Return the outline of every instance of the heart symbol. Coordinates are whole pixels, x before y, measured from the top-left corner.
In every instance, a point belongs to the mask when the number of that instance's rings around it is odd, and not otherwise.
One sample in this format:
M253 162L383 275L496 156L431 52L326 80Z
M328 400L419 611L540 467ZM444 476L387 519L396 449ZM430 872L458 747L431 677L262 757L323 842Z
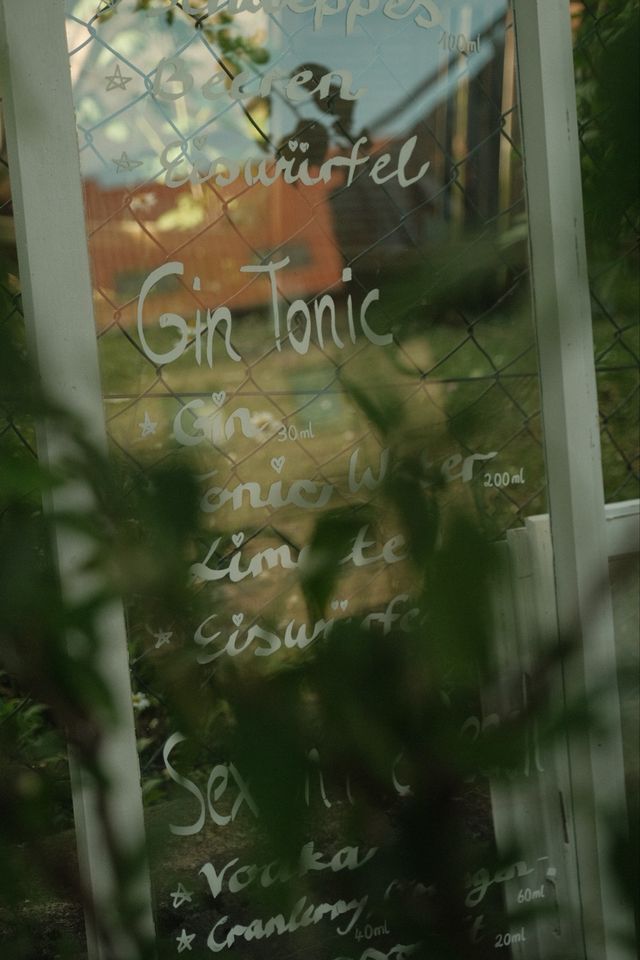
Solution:
M289 148L293 151L297 150L298 145L298 141L296 140L289 140L288 143Z
M194 138L193 143L197 150L201 150L203 146L207 143L207 137L205 134L204 136L199 136Z
M236 534L232 535L232 541L235 547L240 547L244 540L245 533L241 532Z
M307 152L309 148L309 144L307 143L300 143L300 148L301 152L305 153Z
M224 403L226 399L226 391L221 391L219 392L213 392L212 397L214 403L217 407L221 407Z
M236 627L240 626L244 618L244 614L240 613L236 614L235 613L232 617L233 622Z
M279 474L281 473L285 463L285 457L283 456L271 459L271 465L274 470Z

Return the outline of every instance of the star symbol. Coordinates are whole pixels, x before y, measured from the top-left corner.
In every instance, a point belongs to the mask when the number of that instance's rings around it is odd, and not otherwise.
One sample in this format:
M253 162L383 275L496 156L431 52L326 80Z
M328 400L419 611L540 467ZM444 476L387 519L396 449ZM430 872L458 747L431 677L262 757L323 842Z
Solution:
M126 86L133 79L131 76L125 77L122 73L120 65L118 63L113 74L104 78L107 82L106 92L116 89L126 90Z
M195 934L187 935L185 929L183 928L179 937L176 938L178 946L178 953L182 953L186 950L192 951L191 943L195 938Z
M164 631L160 630L156 632L154 632L148 628L147 628L156 641L155 648L158 649L164 645L170 643L173 636L173 631Z
M177 891L171 893L172 901L172 905L174 909L177 909L186 902L192 902L192 893L185 888L180 882Z
M145 411L144 417L144 421L138 424L141 430L141 433L143 438L156 433L158 423L151 420L148 411Z
M113 161L116 165L116 172L119 173L122 171L131 171L142 165L142 161L136 161L129 158L127 153L123 151L120 158L118 159L113 158Z

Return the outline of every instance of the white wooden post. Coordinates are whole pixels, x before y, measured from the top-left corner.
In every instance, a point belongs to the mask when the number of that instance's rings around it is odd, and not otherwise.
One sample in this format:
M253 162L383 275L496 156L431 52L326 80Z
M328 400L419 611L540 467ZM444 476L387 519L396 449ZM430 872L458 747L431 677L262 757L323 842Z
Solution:
M578 738L571 737L568 745L574 801L574 824L585 935L583 949L588 960L622 960L628 956L617 937L628 924L610 868L607 825L610 815L626 810L619 697L615 681L615 646L609 579L594 354L584 231L569 0L514 0L516 35L529 216L533 295L539 355L545 447L554 560L558 626L561 637L576 636L580 651L565 664L564 683L569 699L582 695L593 698L608 677L607 733L591 731L586 749Z
M570 794L567 774L566 751L562 744L539 742L537 728L534 722L528 729L524 767L515 782L503 777L491 783L492 808L496 840L499 850L517 849L519 856L539 870L537 883L544 883L544 911L533 911L526 924L526 940L511 946L512 960L544 960L548 957L577 957L575 950L582 938L575 841L567 823L566 808ZM519 714L526 705L529 694L528 681L535 677L542 656L541 639L553 635L556 620L555 595L549 516L527 518L525 526L508 531L507 542L497 545L498 555L503 559L502 571L493 587L492 596L495 606L495 650L499 684L491 686L491 700L485 695L484 708L487 715L495 712L505 718ZM507 909L515 913L522 909L517 887L506 885L505 892ZM562 678L554 676L550 696L554 703L562 702ZM520 690L515 683L518 672L521 678Z
M0 62L2 66L2 86L24 310L31 355L47 397L79 415L89 440L104 453L107 445L102 405L78 149L65 28L64 0L0 0ZM127 653L123 604L114 602L104 613L98 626L99 640L98 663L120 717L117 725L106 726L100 762L111 783L107 805L121 847L130 853L144 848L144 822ZM90 960L135 960L136 952L111 909L116 884L92 785L75 758L70 759L81 872L101 917L109 926L113 944L110 953L90 919L87 925ZM75 602L95 586L82 571L90 546L84 536L58 528L55 545L62 588L66 596ZM49 506L56 511L93 509L92 493L80 479L53 492ZM70 441L50 424L41 423L38 428L39 457L52 466L68 453ZM152 936L153 926L148 871L143 868L135 891L144 935Z

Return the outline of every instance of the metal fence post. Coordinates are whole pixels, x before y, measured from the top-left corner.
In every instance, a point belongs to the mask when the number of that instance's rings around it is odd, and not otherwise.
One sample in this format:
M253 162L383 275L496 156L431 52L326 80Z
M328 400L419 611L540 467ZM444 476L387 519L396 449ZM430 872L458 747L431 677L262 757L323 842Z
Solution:
M583 954L591 960L620 960L628 955L619 937L629 923L611 874L607 827L610 816L626 809L619 698L615 680L615 644L609 578L594 355L582 202L578 134L569 0L514 0L531 246L532 283L540 369L545 448L555 573L558 626L561 637L577 636L579 651L564 668L564 684L567 697L596 697L605 678L610 679L606 708L606 733L591 731L585 748L576 735L567 740L574 803L573 816L584 930Z
M77 140L65 29L64 0L0 0L0 60L3 65L3 95L25 316L31 356L46 394L59 405L72 408L82 421L88 437L98 449L106 450L106 434L103 414ZM123 604L115 602L101 617L99 663L121 721L106 732L100 762L110 781L109 816L124 850L137 851L144 845L144 822L129 673ZM97 907L108 916L117 881L111 865L91 783L72 755L70 761L81 872ZM76 601L89 586L83 571L88 545L83 536L58 529L55 546L62 588L65 594ZM68 452L68 440L47 423L38 425L39 456L51 466ZM80 481L53 492L52 508L92 509L91 493ZM141 909L141 929L150 937L153 929L148 871L142 868L136 893ZM89 960L104 960L108 952L95 927L88 921ZM134 960L136 953L124 930L110 930L122 956Z

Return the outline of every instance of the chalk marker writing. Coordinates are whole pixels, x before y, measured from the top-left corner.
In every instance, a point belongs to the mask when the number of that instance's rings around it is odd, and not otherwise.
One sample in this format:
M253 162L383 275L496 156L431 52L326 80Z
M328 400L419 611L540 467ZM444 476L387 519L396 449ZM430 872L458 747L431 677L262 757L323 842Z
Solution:
M327 72L316 80L311 70L304 68L293 73L274 67L257 78L254 72L244 71L231 78L223 69L213 74L200 89L204 99L212 101L225 97L238 102L255 97L266 98L275 90L291 102L300 103L313 99L324 100L330 97L352 102L360 99L368 90L363 86L352 92L353 75L348 69L335 69ZM175 102L187 96L194 88L194 76L184 62L178 57L161 59L156 70L152 94L160 100Z
M305 545L295 556L288 544L284 544L276 548L269 547L256 553L248 562L246 567L242 567L242 551L235 552L229 562L224 565L212 567L208 564L217 558L221 538L215 538L203 561L192 564L189 572L194 579L209 582L221 581L227 579L233 583L260 576L265 569L269 570L279 567L288 570L300 569L302 577L309 565L313 563L313 555L310 545ZM364 525L359 531L353 542L353 546L349 553L341 560L339 564L352 564L358 568L366 566L382 561L388 566L406 559L404 535L399 534L389 538L379 550L375 541L368 539L369 525Z
M306 15L313 11L313 31L319 31L324 24L325 19L346 13L345 20L345 35L351 35L359 19L369 16L381 8L384 16L395 21L411 18L418 27L425 29L432 29L442 23L442 13L435 0L386 0L382 6L382 0L317 0L208 0L205 19L222 11L232 15L243 12L257 12L262 10L267 14L275 14L288 8L294 14ZM192 7L191 0L181 0L181 5L184 12L197 17L200 22L203 18L203 8L199 5ZM176 6L179 0L168 0L167 6L152 7L147 11L151 15L161 15Z
M337 172L346 172L346 187L351 185L359 168L366 166L368 175L376 184L381 185L395 179L401 187L406 188L417 182L425 176L430 166L430 160L423 164L414 176L409 176L407 172L417 143L417 136L413 135L400 148L395 169L387 170L392 161L391 153L384 153L375 158L368 154L360 155L370 141L364 135L356 141L348 154L339 154L324 161L317 169L317 174L312 174L308 157L299 161L297 157L281 156L277 158L253 157L240 162L222 155L210 161L202 157L190 155L187 144L181 140L171 141L160 154L160 161L165 174L165 186L176 189L188 183L196 185L212 181L217 187L227 187L241 178L248 187L259 183L268 187L281 178L287 184L301 183L306 186L329 182ZM301 152L305 153L309 145L299 143ZM205 170L200 167L201 163L206 163Z

